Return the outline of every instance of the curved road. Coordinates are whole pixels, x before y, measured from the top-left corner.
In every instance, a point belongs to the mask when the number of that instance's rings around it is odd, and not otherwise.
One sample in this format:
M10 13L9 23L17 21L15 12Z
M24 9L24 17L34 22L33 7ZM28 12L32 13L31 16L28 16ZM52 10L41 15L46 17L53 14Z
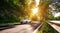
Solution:
M34 28L30 26L32 25L26 24L22 25L18 25L13 28L0 31L0 33L32 33L34 29L32 29Z
M38 30L36 28L40 25L42 24L40 23L31 23L33 24L29 24L17 25L13 28L2 30L1 29L0 33L37 33L34 31Z

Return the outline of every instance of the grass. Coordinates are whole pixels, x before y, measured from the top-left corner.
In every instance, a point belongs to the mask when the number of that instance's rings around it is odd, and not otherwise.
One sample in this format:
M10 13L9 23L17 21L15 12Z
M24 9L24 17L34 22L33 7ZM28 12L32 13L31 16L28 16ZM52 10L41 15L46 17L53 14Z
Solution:
M20 24L20 22L0 22L0 24Z
M56 30L51 27L48 23L44 22L41 28L38 32L39 33L58 33Z

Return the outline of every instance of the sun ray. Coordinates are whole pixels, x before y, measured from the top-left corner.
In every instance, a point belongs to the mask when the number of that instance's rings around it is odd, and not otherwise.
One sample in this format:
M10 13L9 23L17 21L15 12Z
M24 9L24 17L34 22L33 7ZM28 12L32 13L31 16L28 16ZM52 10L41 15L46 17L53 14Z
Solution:
M41 0L35 0L36 4L36 6L38 6L40 1Z
M34 6L31 10L32 12L30 16L30 19L33 19L33 17L37 17L38 20L40 18L38 15L38 10L39 12L38 7L40 0L35 0L35 8ZM38 17L39 17L39 18L38 18Z

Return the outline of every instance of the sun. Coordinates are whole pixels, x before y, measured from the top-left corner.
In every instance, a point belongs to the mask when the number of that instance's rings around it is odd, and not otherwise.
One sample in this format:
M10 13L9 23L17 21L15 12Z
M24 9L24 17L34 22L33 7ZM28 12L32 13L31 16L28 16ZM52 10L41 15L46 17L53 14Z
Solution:
M36 7L37 8L33 8L32 11L33 14L37 14L38 12L38 8Z

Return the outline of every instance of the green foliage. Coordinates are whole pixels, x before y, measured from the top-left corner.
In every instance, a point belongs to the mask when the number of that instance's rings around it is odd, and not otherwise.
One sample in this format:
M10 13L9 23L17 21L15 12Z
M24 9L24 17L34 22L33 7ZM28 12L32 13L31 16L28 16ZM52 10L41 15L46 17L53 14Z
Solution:
M45 0L45 2L50 4L51 2L52 4L52 0Z
M60 20L60 16L56 17L49 18L49 20Z
M4 20L2 21L7 20L13 20L13 17L16 18L13 13L15 5L12 0L0 0L0 19L1 21Z
M60 20L60 16L56 17L55 16L54 20Z
M27 5L28 2L26 0L22 1L24 0L0 0L0 23L3 22L10 22L13 21L11 22L19 21L21 18L18 17L25 17L27 15L25 9Z

